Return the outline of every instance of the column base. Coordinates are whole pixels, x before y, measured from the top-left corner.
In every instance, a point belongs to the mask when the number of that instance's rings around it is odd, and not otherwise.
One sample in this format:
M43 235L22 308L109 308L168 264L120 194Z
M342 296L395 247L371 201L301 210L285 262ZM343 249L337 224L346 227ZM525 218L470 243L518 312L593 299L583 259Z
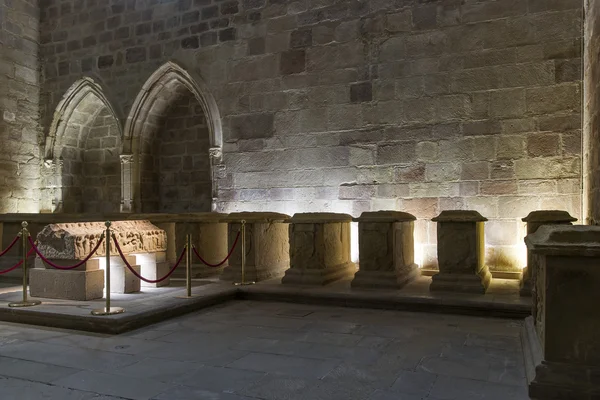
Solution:
M80 271L66 271L34 268L29 271L30 295L34 297L83 301L98 299L103 298L104 280L104 270Z
M283 284L310 285L324 285L340 279L352 277L356 273L356 268L355 264L351 262L346 263L324 269L300 269L290 268L286 270L281 282Z
M448 273L440 272L437 274L432 276L432 281L430 285L430 291L443 291L469 293L476 293L485 294L491 282L491 274L486 266L477 274L470 274Z
M542 348L531 317L527 317L521 332L521 336L530 398L534 400L592 400L600 398L600 367L550 362L543 360Z
M257 282L272 279L279 278L283 276L288 266L277 267L265 266L245 266L244 282L252 281ZM219 280L239 282L241 281L241 266L230 265L224 268Z
M404 269L397 271L373 271L359 270L355 275L351 283L351 288L372 289L386 289L395 290L400 289L417 278L420 274L417 264L412 264Z
M526 267L523 271L522 275L520 279L520 288L519 292L521 297L531 297L532 295L532 291L531 278L530 276L526 278L526 271L528 267Z

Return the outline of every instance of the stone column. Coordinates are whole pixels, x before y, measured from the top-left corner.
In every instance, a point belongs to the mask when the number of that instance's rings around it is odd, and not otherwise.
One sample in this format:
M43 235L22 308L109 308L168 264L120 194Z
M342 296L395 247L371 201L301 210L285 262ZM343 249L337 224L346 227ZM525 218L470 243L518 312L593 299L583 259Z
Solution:
M229 222L228 233L228 246L232 246L238 232L241 228L241 221L246 220L246 230L245 251L246 255L245 274L245 281L260 281L281 277L290 264L288 226L290 217L284 214L265 212L244 212L231 214L225 219ZM241 264L242 244L241 237L229 261L229 266L225 268L220 278L224 280L240 282L241 278Z
M350 225L352 217L346 214L324 213L298 213L293 216L289 227L290 259L290 267L285 273L281 283L290 284L323 285L339 279L352 277L356 270L355 264L351 262L350 235Z
M46 159L42 164L40 171L41 186L40 201L40 213L52 213L55 209L57 180L56 177L56 162L52 159Z
M538 260L533 265L536 270L537 279L533 282L535 286L533 302L536 318L528 317L525 322L522 336L527 376L529 383L529 394L532 399L588 400L600 398L600 309L598 305L600 282L600 226L580 226L550 225L540 227L536 232L525 239L528 249Z
M124 154L120 155L121 169L121 209L120 211L124 213L129 212L133 212L133 191L132 187L133 179L133 164L134 156L131 154Z
M408 213L392 211L378 211L376 212L363 212L361 216L355 219L359 224L359 270L356 274L351 284L352 288L399 289L419 276L418 266L414 262L414 223L416 217Z
M187 234L192 234L192 243L202 258L209 263L214 265L221 262L226 258L229 251L228 240L228 225L225 219L229 214L207 212L205 213L194 213L179 217L183 219L176 224L176 245L177 249L182 249L185 244L185 239ZM218 267L211 267L202 263L194 253L192 253L192 278L203 278L212 277L220 275L229 264L228 260L222 265ZM182 267L175 273L177 277L186 277L186 269Z
M485 293L491 281L491 275L487 267L484 263L485 252L484 229L484 222L488 220L475 211L448 210L433 219L437 224L437 246L439 273L433 276L430 291L448 291L474 293Z
M524 218L521 220L527 223L527 235L534 234L541 225L572 225L577 219L571 216L567 211L551 210L532 211ZM527 265L523 271L520 283L520 296L531 296L532 286L532 272L536 269L532 266L535 261L535 256L534 258L528 250L527 257Z

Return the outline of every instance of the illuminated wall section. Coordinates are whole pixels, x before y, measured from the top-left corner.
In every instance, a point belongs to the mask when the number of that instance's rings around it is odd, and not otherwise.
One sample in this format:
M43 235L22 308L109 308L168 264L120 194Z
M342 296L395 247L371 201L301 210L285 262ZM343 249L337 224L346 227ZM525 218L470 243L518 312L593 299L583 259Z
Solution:
M39 62L38 58L39 26L39 11L36 0L0 2L0 89L0 143L2 147L0 154L0 212L37 212L39 195L39 149L38 145L39 123Z
M362 211L387 209L407 211L417 216L416 234L422 265L435 267L436 226L428 221L443 209L473 209L490 219L487 225L488 262L493 269L514 269L520 258L524 228L519 219L536 209L564 209L579 218L581 213L582 3L574 0L532 1L499 0L431 1L351 1L285 2L268 0L215 2L135 2L107 7L95 1L83 7L80 0L47 0L42 15L42 51L44 55L44 126L63 93L82 75L96 76L126 116L146 80L170 59L202 80L218 108L223 135L223 161L214 168L215 208L220 211L263 210L286 212L317 211L347 212L357 217Z

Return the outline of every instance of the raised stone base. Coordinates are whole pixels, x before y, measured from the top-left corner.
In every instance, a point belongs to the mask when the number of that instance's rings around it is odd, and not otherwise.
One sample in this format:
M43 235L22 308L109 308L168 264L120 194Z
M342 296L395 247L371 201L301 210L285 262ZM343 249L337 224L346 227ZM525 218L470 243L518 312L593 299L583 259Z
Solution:
M349 262L334 267L330 267L326 269L306 269L290 268L285 271L285 275L282 279L282 284L314 285L325 285L329 283L340 279L352 277L356 271L356 264Z
M451 273L445 273L441 272L432 276L432 281L430 285L430 291L444 291L470 293L479 293L484 294L487 290L491 281L491 275L486 266L479 273L478 275Z
M526 317L521 333L527 380L529 384L529 395L532 400L596 400L600 398L600 368L588 366L548 362L543 360L543 354L540 342L534 326L532 317Z
M29 271L30 285L30 293L32 297L38 297L58 299L76 300L81 301L100 299L103 297L104 282L104 270L78 271L66 271L34 268Z
M250 267L246 266L245 269L245 276L244 281L248 282L250 281L257 282L272 279L279 278L283 276L288 268L287 266L278 268L274 268L267 266ZM231 265L223 269L223 272L220 277L220 280L239 282L241 281L241 266L233 266Z
M168 273L171 266L166 262L158 262L154 263L147 263L141 265L141 276L149 280L155 280L164 277ZM160 282L154 283L150 283L140 280L140 287L159 287L168 286L170 283L170 277ZM181 268L182 266L178 267Z
M351 283L351 288L372 289L400 289L421 275L417 264L413 264L404 270L395 272L391 271L377 271L359 270L355 275Z
M210 267L203 264L192 264L191 270L192 274L192 278L196 278L196 279L213 277L220 276L223 272L226 266L214 267ZM183 275L185 278L185 265L182 269Z
M141 288L140 279L135 276L126 266L111 266L111 293L132 293L139 292ZM133 269L139 274L141 274L141 266L137 265L132 265Z

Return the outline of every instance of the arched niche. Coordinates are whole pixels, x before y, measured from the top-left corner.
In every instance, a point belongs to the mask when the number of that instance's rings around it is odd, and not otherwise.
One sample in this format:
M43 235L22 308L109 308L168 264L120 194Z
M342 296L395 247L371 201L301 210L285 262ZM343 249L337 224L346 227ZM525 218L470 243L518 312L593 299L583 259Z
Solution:
M121 203L121 177L119 157L121 146L122 131L119 116L105 95L100 85L90 78L86 77L75 82L62 98L54 113L52 122L45 141L42 171L42 212L86 212L97 213L118 211Z
M194 76L174 62L167 62L150 76L135 99L125 125L122 156L124 206L123 211L156 212L187 212L210 211L213 207L216 190L213 177L215 169L221 162L222 132L220 116L215 101L200 77Z

